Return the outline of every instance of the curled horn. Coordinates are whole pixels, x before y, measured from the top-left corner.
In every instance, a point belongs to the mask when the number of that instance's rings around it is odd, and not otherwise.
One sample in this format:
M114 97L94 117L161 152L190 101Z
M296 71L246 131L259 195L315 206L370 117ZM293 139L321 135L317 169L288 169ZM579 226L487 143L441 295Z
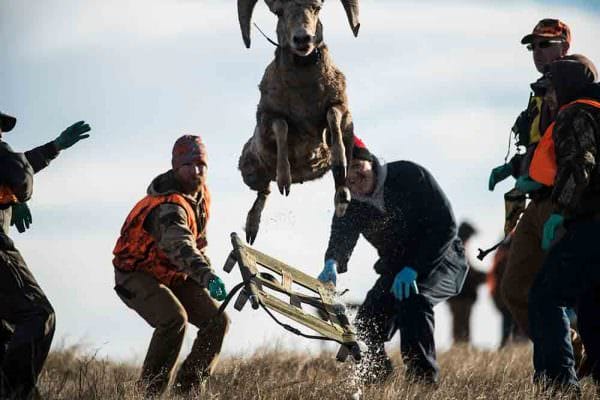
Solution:
M238 17L244 43L247 48L250 48L251 39L250 37L251 25L251 21L253 10L258 0L237 0L238 13Z
M359 0L341 0L347 16L350 26L355 37L358 35L359 27L360 29L360 24L358 20L359 8Z

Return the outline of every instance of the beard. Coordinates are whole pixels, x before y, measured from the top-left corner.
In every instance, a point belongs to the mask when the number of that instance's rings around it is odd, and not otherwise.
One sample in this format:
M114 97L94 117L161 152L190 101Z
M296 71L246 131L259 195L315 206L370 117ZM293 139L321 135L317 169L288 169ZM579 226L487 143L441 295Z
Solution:
M181 182L182 188L185 192L187 194L195 194L201 191L203 186L203 182L200 178L200 180L190 180L183 182Z

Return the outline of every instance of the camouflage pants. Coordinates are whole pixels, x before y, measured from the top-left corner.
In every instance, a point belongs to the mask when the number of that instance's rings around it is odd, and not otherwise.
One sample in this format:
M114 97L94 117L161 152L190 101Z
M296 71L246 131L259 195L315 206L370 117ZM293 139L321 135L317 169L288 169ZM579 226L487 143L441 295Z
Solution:
M123 272L116 270L115 275L115 290L123 302L137 313L155 329L143 365L140 380L148 395L156 395L164 392L172 375L183 341L188 321L199 329L190 353L182 364L175 380L175 387L181 391L186 391L199 384L202 378L210 375L217 364L223 341L229 325L229 320L225 314L217 315L218 305L200 285L191 279L185 281L172 287L167 287L145 272Z
M28 268L19 252L8 237L0 232L0 361L1 365L0 374L0 398L27 398L34 391L38 376L42 369L51 345L55 327L55 315L51 305Z

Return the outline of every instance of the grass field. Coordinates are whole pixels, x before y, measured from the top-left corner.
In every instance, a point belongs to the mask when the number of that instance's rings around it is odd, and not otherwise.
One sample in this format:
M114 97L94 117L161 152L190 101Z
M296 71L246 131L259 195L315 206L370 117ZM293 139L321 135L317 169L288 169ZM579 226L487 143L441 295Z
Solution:
M333 353L324 353L316 357L272 349L259 349L251 356L243 358L223 358L214 376L186 399L275 399L279 400L340 399L350 399L357 388L352 382L352 363L336 363ZM361 388L363 399L505 399L509 400L530 399L551 399L549 395L540 392L531 382L531 352L528 346L516 346L501 352L479 351L463 347L456 347L440 355L439 359L442 370L442 382L436 389L423 385L406 383L403 377L400 358L395 356L396 372L386 384ZM41 394L49 399L143 399L142 395L136 390L135 381L140 367L135 365L120 364L98 358L93 354L73 348L53 352L48 360L39 385ZM595 399L595 387L588 379L583 384L583 399ZM163 398L176 399L182 398L167 393Z

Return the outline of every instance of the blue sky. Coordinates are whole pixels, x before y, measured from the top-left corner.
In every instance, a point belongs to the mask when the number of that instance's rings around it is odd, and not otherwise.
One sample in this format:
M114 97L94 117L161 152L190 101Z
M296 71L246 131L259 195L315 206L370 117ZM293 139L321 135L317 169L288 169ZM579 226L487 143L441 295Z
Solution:
M208 146L210 183L214 199L213 218L209 227L209 254L229 287L240 281L237 273L226 275L220 270L229 250L229 232L240 231L254 196L242 183L236 164L243 144L252 133L260 78L275 49L254 30L251 50L243 47L234 2L179 0L45 0L0 1L0 36L4 51L0 73L0 109L19 116L18 126L5 138L15 149L25 150L54 138L69 124L83 118L93 126L92 138L63 153L37 177L31 206L34 224L26 234L11 233L58 312L58 337L69 343L83 340L113 358L138 359L144 354L152 329L118 300L112 289L111 252L123 220L135 202L142 197L151 178L169 167L172 142L183 133L201 134ZM458 219L468 218L481 229L470 250L473 259L478 246L485 247L499 238L503 222L502 195L512 183L503 183L493 194L486 190L489 169L503 161L510 129L517 114L526 106L529 82L538 78L530 56L519 42L541 17L556 17L565 20L573 30L573 50L598 61L598 6L582 1L456 2L438 1L362 1L360 37L352 37L340 3L330 0L322 11L325 36L335 62L347 76L349 100L357 131L373 152L388 160L411 159L431 169L449 196ZM332 212L333 184L330 175L319 181L293 187L289 199L273 194L268 202L256 247L316 275L320 271ZM257 345L276 342L302 348L308 343L279 330L263 314L249 310L229 312L234 324L224 348L227 353L251 352ZM354 252L349 273L340 278L340 286L350 288L348 298L361 300L376 277L370 268L376 259L374 251L362 240ZM483 287L481 301L475 308L474 339L479 346L493 346L498 342L499 321ZM437 308L437 339L442 349L450 343L447 310L443 304ZM263 30L273 35L275 19L259 1L254 18Z

